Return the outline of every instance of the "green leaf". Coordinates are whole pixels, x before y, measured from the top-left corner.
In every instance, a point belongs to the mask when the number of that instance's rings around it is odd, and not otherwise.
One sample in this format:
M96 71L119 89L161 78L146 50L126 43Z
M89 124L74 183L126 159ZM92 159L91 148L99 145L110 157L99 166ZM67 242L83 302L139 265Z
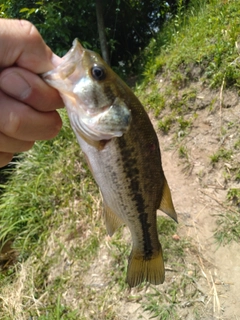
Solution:
M20 13L25 12L31 10L28 8L23 8L19 11Z

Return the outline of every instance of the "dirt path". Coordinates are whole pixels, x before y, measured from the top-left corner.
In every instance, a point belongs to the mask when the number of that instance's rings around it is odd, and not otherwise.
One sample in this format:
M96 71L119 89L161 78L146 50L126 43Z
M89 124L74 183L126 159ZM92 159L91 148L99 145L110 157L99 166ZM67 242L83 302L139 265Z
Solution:
M236 243L223 247L218 247L214 238L213 233L216 221L216 216L222 208L217 203L204 194L210 191L200 187L198 182L195 176L190 176L186 177L181 171L181 167L176 164L174 153L170 151L165 153L163 164L170 185L171 185L174 201L179 218L179 224L186 227L182 232L193 238L205 260L209 262L208 266L204 264L203 269L210 287L205 289L207 294L212 295L213 305L215 304L215 310L212 311L216 319L222 319L227 320L236 319L240 319L240 305L239 301L240 283L240 262L239 247ZM212 189L209 195L213 194L220 201L224 200L221 192L212 192Z
M239 295L240 289L240 245L235 243L228 245L219 247L213 235L218 215L226 209L221 205L225 202L227 190L224 185L222 167L219 171L213 170L209 162L210 157L219 144L218 135L219 117L217 114L208 116L207 112L202 112L191 132L184 143L188 150L189 155L187 162L179 164L179 158L176 149L170 151L169 147L171 143L170 136L160 136L163 166L168 181L171 188L175 206L178 213L180 226L185 226L181 232L190 236L194 241L205 262L202 265L202 271L210 288L206 288L207 293L212 301L212 319L236 320L240 318L240 299ZM230 111L225 110L222 118L228 120L238 114L239 106L237 106ZM187 173L182 172L187 168Z

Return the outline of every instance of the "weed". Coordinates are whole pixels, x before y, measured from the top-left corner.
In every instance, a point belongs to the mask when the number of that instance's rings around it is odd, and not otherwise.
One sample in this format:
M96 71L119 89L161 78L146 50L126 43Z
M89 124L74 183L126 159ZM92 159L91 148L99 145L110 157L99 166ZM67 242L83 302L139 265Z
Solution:
M228 202L231 202L231 205L236 206L236 209L227 211L226 212L221 214L219 219L217 221L217 228L214 234L215 237L218 242L222 244L226 244L232 241L234 241L239 242L240 238L240 222L239 218L240 210L240 189L238 188L230 188L227 193L226 197Z
M217 225L218 225L216 230L214 233L214 235L217 241L221 244L225 244L229 243L233 241L239 242L240 238L240 224L239 215L235 214L231 212L227 212L223 214L222 213L220 217L217 221Z
M240 168L239 170L238 168L235 176L235 180L238 182L240 182Z
M157 89L153 89L150 94L146 97L144 101L144 105L149 106L151 110L154 110L155 114L154 114L156 118L164 108L165 106L165 98L161 95L158 93Z
M202 301L202 294L197 285L198 278L189 276L184 274L180 277L175 278L171 285L164 290L160 290L156 288L152 288L152 293L146 295L147 301L145 305L145 310L150 311L152 315L151 318L171 320L173 319L177 320L182 318L179 311L183 307L192 305ZM183 295L187 297L187 301L183 304L181 297ZM195 310L197 313L197 308Z
M177 313L176 306L173 304L162 303L161 298L160 300L161 294L162 293L158 294L152 294L147 296L148 300L147 305L144 310L152 312L151 313L151 319L155 318L160 319L167 320L171 319L175 320L176 319L180 319L177 315Z
M163 71L163 66L164 66L166 61L164 56L159 56L157 57L156 57L154 65L151 65L151 67L145 69L143 73L143 74L145 78L148 82L154 79L154 78L157 74L158 73ZM151 51L151 42L149 46L145 48L145 54L147 54L147 52ZM152 41L154 45L154 38Z
M240 138L235 142L234 147L236 149L240 149Z
M188 159L188 151L186 147L182 145L179 147L178 153L180 158L183 158Z
M62 305L61 302L60 296L59 295L56 302L57 303L53 305L46 310L42 310L42 315L39 317L32 315L31 314L31 319L34 320L34 319L43 320L63 320L61 319L70 320L76 320L77 318L77 311L75 310L71 310L67 307Z
M222 148L220 149L216 152L216 153L211 156L210 155L211 163L214 164L220 161L220 159L225 160L230 160L232 156L233 152L231 150L227 150Z
M182 117L180 117L177 119L178 125L179 123L179 128L181 131L185 131L187 128L191 126L192 122L191 120L187 120Z
M232 201L233 204L237 206L240 206L240 188L230 188L227 193L227 200Z
M208 5L206 1L195 1L189 12L178 14L172 22L168 24L164 31L159 34L159 38L154 39L146 50L145 83L148 83L159 70L163 70L171 71L172 82L175 88L184 87L188 79L187 75L189 70L188 65L198 65L205 70L204 76L207 83L214 87L220 87L224 78L227 86L239 86L240 71L237 63L233 63L238 56L238 52L235 48L235 42L239 33L238 21L239 9L237 1L233 1L227 5L222 6L218 1L212 1ZM179 68L184 63L184 67L183 72L179 72ZM162 44L167 42L171 39L171 43L167 46ZM157 51L162 53L156 56ZM161 45L161 51L158 49Z
M173 117L171 116L166 116L163 120L159 120L158 123L158 128L165 134L167 134L171 128L171 126L173 122Z
M165 263L173 268L177 268L178 272L178 276L173 276L172 281L169 282L167 286L163 288L151 286L150 292L145 295L146 300L144 303L144 310L151 312L151 318L171 320L169 319L182 319L178 312L182 302L182 296L186 296L188 301L194 301L200 294L198 290L196 290L195 283L197 276L196 266L192 265L191 267L192 271L191 272L192 276L186 275L183 270L185 269L184 262L186 255L186 249L191 247L191 244L185 239L180 239L177 241L173 240L173 236L177 231L177 225L174 221L162 217L158 217L157 225L163 250Z
M164 217L158 217L157 224L158 232L160 236L160 241L162 245L163 249L164 259L166 262L170 262L173 256L178 257L178 259L184 257L184 249L191 245L186 240L186 239L178 241L174 241L172 237L177 231L177 226L176 222Z
M182 95L182 99L186 101L193 102L196 100L197 94L196 89L192 89L185 91Z
M176 89L180 89L186 86L187 78L185 75L180 72L177 72L177 71L172 75L171 80L171 82L174 88Z

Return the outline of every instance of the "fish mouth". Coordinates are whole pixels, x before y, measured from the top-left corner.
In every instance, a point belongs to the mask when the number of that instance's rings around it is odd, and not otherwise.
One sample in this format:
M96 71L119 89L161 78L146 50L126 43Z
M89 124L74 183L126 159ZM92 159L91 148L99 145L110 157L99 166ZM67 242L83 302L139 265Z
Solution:
M61 80L62 81L61 86L61 90L69 94L69 88L73 89L75 82L79 79L78 68L79 62L81 61L85 50L80 43L77 38L73 42L73 46L63 57L63 62L54 69L44 73L41 76L48 84L57 89L59 89L59 84L57 83Z

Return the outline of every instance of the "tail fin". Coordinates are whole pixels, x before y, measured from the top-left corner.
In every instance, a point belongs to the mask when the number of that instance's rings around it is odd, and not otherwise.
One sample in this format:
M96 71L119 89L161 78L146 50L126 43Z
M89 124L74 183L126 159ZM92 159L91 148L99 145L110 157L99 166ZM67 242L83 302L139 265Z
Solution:
M129 260L128 268L127 273L127 278L126 280L130 287L134 287L141 283L145 280L152 284L157 285L163 283L165 278L165 273L163 257L161 247L160 250L156 255L149 259L144 258L144 256L137 254L132 251Z

